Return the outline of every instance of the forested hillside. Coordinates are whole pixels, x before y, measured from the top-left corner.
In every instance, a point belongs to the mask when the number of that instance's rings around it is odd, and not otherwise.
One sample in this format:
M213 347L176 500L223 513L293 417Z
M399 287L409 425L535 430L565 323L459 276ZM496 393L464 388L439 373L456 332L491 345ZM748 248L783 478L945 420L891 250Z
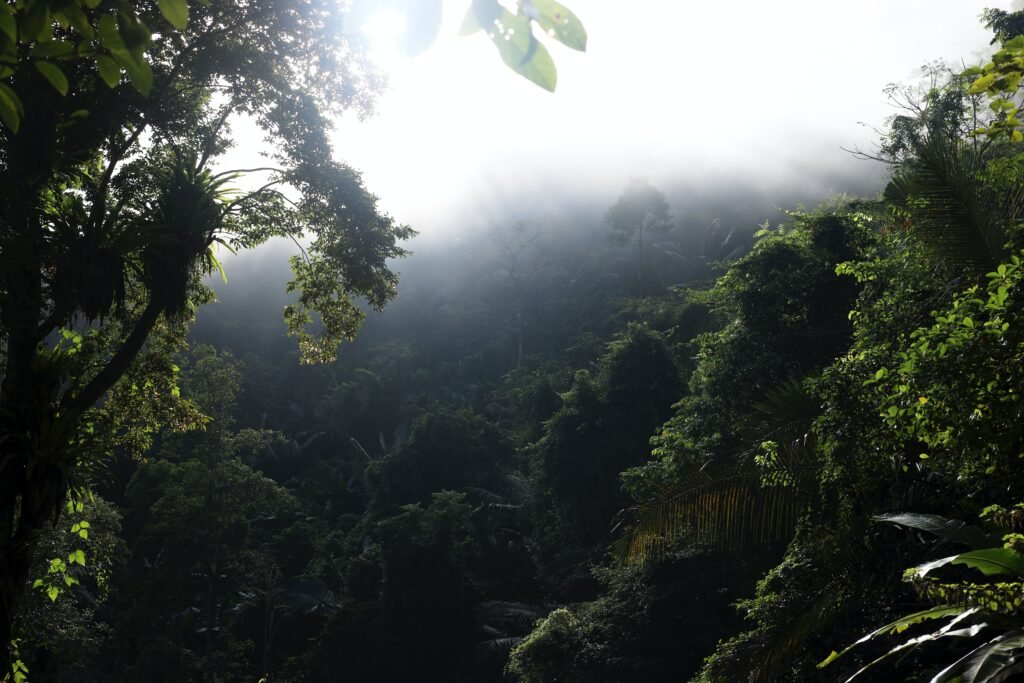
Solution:
M456 224L447 234L420 237L386 212L355 169L331 157L332 116L369 112L381 84L361 45L337 28L366 6L304 0L128 3L21 0L0 5L0 634L4 682L351 681L553 682L916 681L974 683L1024 680L1024 233L1024 124L1019 111L1024 70L1024 11L987 10L982 18L994 44L980 67L926 66L923 83L885 89L896 113L878 125L877 145L850 153L864 158L864 174L809 178L803 190L782 182L662 185L638 176L613 193L558 212ZM493 1L471 3L465 33L498 21L498 58L534 85L554 91L556 74L545 44L584 50L588 34L567 7L541 1L518 3L518 14ZM243 113L276 150L265 166L233 173L217 165L241 146L230 128ZM825 185L859 192L827 196Z

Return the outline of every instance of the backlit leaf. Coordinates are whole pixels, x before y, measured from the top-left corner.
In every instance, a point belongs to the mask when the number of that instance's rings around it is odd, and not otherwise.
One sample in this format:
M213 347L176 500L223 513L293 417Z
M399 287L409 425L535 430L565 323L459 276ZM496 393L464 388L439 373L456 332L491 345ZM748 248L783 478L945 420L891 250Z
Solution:
M0 83L0 120L16 134L19 130L21 118L24 112L22 104L14 90L4 83Z
M585 52L587 41L587 33L582 23L574 13L562 4L553 0L530 0L522 3L524 12L533 19L551 36L572 49ZM532 17L531 8L537 13Z
M978 570L987 575L1007 575L1024 577L1024 556L1008 548L1001 547L974 551L960 555L952 559L952 564L961 564Z
M68 94L69 84L67 78L61 69L57 66L48 62L35 62L36 69L44 76L57 92L64 96Z
M189 13L187 0L158 0L158 6L165 19L174 26L179 29L184 29L187 25Z
M95 59L99 75L106 85L111 88L115 87L119 84L121 77L121 68L113 59L105 55L98 55Z

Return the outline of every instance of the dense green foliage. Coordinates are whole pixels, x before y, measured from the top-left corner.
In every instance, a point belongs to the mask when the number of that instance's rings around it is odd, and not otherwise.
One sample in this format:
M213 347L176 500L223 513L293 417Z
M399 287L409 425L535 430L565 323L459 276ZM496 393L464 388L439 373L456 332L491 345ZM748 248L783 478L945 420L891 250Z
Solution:
M328 48L312 36L324 17L282 2L266 17L244 6L165 1L137 15L122 7L103 16L167 26L124 54L102 32L97 8L71 2L54 11L57 43L100 27L98 44L72 58L33 49L1 75L3 114L4 237L0 244L0 380L1 587L15 681L617 681L1014 680L1024 669L1022 458L1024 452L1023 143L1014 94L1024 76L1022 13L985 13L1000 48L989 65L959 73L932 66L920 101L898 87L888 93L911 109L890 118L875 156L891 165L886 190L872 199L837 198L763 222L767 208L731 198L682 199L636 179L589 216L516 222L422 251L407 262L399 298L385 316L369 316L400 289L387 261L411 233L380 212L356 173L321 153L333 103L364 105L373 77L348 74L359 62L304 64ZM223 112L246 110L281 144L281 165L261 191L232 199L208 164L231 146ZM305 234L309 247L293 258L292 293L268 294L273 266L230 286L205 278L220 268L210 248L217 240L240 247ZM531 22L572 48L585 46L581 26L551 23L562 5L534 0L517 16L524 44L497 43L504 62L551 88L546 62L529 67L517 50L539 54ZM44 136L48 167L26 177L29 135ZM494 3L474 2L465 31L493 19ZM26 217L53 232L44 244L15 229ZM93 132L70 107L85 106L106 128ZM215 80L233 98L222 112L211 94ZM334 349L365 320L365 330L336 358ZM222 301L217 315L204 313L213 287ZM240 35L212 35L234 17ZM19 4L16 22L38 21Z

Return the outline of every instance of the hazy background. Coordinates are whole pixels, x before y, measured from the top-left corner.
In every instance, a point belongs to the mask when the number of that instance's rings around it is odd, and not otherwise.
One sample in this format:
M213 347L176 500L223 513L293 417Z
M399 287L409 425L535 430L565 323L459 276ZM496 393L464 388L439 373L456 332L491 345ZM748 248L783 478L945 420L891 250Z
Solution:
M1010 8L1014 3L984 0L736 0L727 3L684 0L572 0L568 2L590 34L586 55L546 40L560 73L557 93L549 94L505 68L486 35L456 36L470 0L447 0L445 22L438 40L426 53L412 59L401 55L401 20L382 12L360 30L389 81L371 118L347 117L337 123L334 154L359 170L386 210L422 233L410 246L416 254L394 266L403 273L402 299L439 287L438 276L472 260L473 238L491 226L541 216L600 239L607 231L601 216L632 176L644 176L666 193L681 230L700 230L713 219L749 235L759 222L780 220L782 210L804 203L812 206L835 193L873 195L883 187L885 167L856 159L841 148L870 147L878 137L869 126L881 126L893 110L882 91L888 82L919 83L924 63L939 60L955 65L979 62L988 52L990 36L978 20L985 7ZM284 280L289 277L283 253L294 246L278 243L227 260L228 285L213 281L222 303L200 314L199 336L214 317L240 318L231 324L251 327L256 317L266 318L266 339L280 338ZM226 164L236 167L261 166L259 133L239 121L235 132L246 144ZM463 260L445 261L461 249Z
M991 39L977 19L985 7L1010 5L989 0L810 0L703 2L688 0L578 0L568 3L589 30L588 52L582 55L548 41L560 74L557 92L550 95L506 69L485 35L455 36L469 2L448 0L442 36L430 50L416 59L399 57L394 22L384 18L368 27L376 59L391 79L372 119L341 121L336 138L336 154L364 172L367 182L394 215L429 236L482 219L500 219L507 211L548 212L567 205L610 204L630 176L643 175L670 192L688 185L756 186L781 195L865 191L881 169L852 158L839 147L870 144L876 136L858 122L878 125L892 112L881 90L889 82L916 82L925 61L977 62Z

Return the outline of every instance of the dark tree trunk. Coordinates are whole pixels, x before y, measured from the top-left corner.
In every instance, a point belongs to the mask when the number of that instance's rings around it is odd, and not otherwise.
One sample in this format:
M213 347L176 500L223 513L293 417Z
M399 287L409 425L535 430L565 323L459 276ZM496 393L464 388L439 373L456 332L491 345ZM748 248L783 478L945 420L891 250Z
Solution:
M638 254L637 258L638 262L637 279L637 286L638 294L643 294L643 227L641 224L638 228Z
M47 399L55 389L53 381L41 376L36 359L39 341L39 320L42 307L41 266L38 260L41 249L42 231L36 206L39 189L29 178L15 179L9 176L0 180L5 181L2 231L7 232L0 260L3 299L0 311L0 329L6 346L0 383L0 672L7 674L11 669L10 642L15 637L14 625L42 525L54 515L47 514L51 497L64 494L62 477L41 451L48 441L43 433L42 419L47 411Z

